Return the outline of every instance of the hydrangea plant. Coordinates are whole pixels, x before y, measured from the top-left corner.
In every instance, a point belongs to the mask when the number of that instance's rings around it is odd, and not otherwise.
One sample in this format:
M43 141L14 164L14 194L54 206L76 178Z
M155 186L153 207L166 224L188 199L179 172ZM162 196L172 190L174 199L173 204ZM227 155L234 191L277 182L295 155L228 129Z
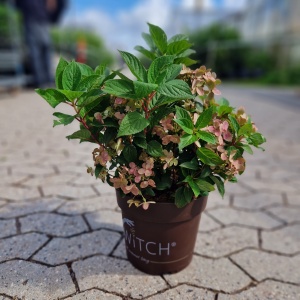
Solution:
M105 65L100 65L94 70L88 66L74 61L69 62L61 58L56 70L56 89L39 89L35 90L54 108L61 103L71 106L75 112L71 115L55 112L54 126L71 124L76 119L80 124L79 130L68 136L67 139L78 139L82 142L90 142L96 144L92 154L94 166L88 168L88 172L126 194L130 195L129 205L148 207L149 203L160 201L174 202L178 207L182 207L199 197L207 194L216 188L224 196L224 181L236 182L236 176L242 174L245 169L244 152L252 153L252 147L260 148L265 140L243 108L235 109L225 98L215 101L215 95L221 94L217 87L221 82L214 72L204 66L193 70L188 67L196 62L188 57L194 52L186 35L178 34L169 39L160 27L149 24L149 33L142 34L150 49L138 45L135 49L152 61L148 70L135 55L127 52L119 51L135 80L129 78L119 71L109 71Z

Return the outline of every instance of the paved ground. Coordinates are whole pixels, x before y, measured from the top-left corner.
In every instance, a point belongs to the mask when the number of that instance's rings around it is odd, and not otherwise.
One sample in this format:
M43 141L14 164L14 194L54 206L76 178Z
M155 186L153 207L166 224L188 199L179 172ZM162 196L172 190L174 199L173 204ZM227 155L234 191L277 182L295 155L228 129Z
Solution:
M300 126L298 105L291 105L291 92L286 93L274 90L253 90L229 87L223 87L223 96L234 100L235 105L244 105L252 115L261 131L265 133L268 140L265 153L256 150L256 156L249 158L246 172L238 184L228 186L225 200L220 199L217 194L210 194L208 206L202 218L194 258L190 266L178 274L162 276L149 276L134 269L126 259L122 232L120 212L117 208L114 191L86 174L86 165L91 163L91 145L68 142L64 137L72 132L72 128L52 128L52 109L32 92L25 92L13 97L2 96L0 100L0 269L0 299L70 299L75 300L92 299L145 299L154 300L177 299L212 299L225 300L248 299L300 299L300 186L299 182L300 160ZM270 95L274 95L274 102L270 100Z

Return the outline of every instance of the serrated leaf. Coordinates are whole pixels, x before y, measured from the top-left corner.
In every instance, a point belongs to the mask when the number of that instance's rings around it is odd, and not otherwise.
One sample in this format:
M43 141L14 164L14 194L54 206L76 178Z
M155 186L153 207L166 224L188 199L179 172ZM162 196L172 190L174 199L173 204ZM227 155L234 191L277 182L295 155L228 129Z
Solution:
M193 191L188 187L180 187L176 190L175 195L175 204L178 208L182 208L183 207L192 201L193 193Z
M221 98L216 102L221 106L229 106L230 104L228 100L226 98L223 97Z
M135 77L139 80L145 82L147 82L147 73L145 68L137 57L130 53L122 51L119 51L119 52L130 70Z
M170 55L176 54L174 55L176 55L180 54L191 47L193 45L186 40L182 40L180 41L175 41L168 44L167 51L166 53Z
M155 45L152 38L150 34L146 33L143 32L142 35L142 37L150 48L151 49L152 49L156 46Z
M123 79L111 79L106 81L103 89L101 90L105 92L105 93L120 97L127 99L131 99L135 97L133 83Z
M154 140L153 140L149 142L147 146L146 152L150 155L154 157L160 157L166 155L163 152L162 145L158 142Z
M169 44L173 42L185 40L188 40L189 39L187 35L183 34L177 34L173 36L169 39L168 44L169 42Z
M218 155L211 150L210 150L206 148L202 147L197 149L197 155L199 158L203 163L211 166L215 166L223 164L224 162Z
M137 151L135 146L133 145L128 145L123 149L122 153L124 157L128 163L133 162L135 162L137 159Z
M67 139L74 139L89 140L89 139L91 136L91 134L89 130L85 129L80 129L82 130L77 131L72 134L68 136L67 135Z
M228 118L229 118L232 129L237 133L238 133L240 127L237 121L233 116L229 115Z
M79 67L76 62L72 61L71 63L66 66L63 72L62 77L62 86L64 90L71 90L75 91L81 79L81 71Z
M101 76L102 75L106 76L105 77L109 75L109 69L107 68L107 64L105 63L103 63L101 64L95 68L95 73Z
M251 133L253 129L252 128L252 124L247 124L249 123L245 124L241 127L240 128L238 131L238 136L247 136Z
M185 82L181 80L176 79L165 83L159 86L158 91L160 93L171 98L178 99L193 99L194 97L191 92L190 89L189 85Z
M45 89L47 90L39 89L35 89L36 93L38 94L47 101L50 106L54 108L59 104L68 100L65 96L55 89Z
M175 79L180 73L182 69L182 66L177 64L173 64L169 66L168 66L164 80L165 82Z
M81 80L77 87L77 90L80 91L87 91L93 88L100 88L100 87L102 83L105 78L105 76L104 75L98 76L100 75L93 75L86 77Z
M89 105L98 99L102 96L104 95L102 91L103 90L97 89L92 89L81 97L80 98L77 103L77 106L80 107Z
M193 122L189 119L174 119L174 120L185 132L189 134L193 134L193 131L194 127Z
M179 149L180 151L184 148L188 146L198 140L197 136L188 134L184 134L184 135L180 137Z
M216 137L212 134L208 132L203 131L199 131L197 134L198 138L207 142L208 143L212 144L216 144L217 142L217 141Z
M174 59L174 56L167 55L169 56L162 56L155 59L151 64L148 70L148 74L147 79L148 77L148 82L153 83L157 83L157 84L161 83L164 79L167 73L166 69L168 65L172 64Z
M89 66L85 64L77 62L76 63L80 69L82 77L83 76L89 76L94 74L94 73L93 69Z
M217 110L219 116L220 116L231 113L233 110L233 108L229 106L223 105L222 105L218 107Z
M79 91L63 90L59 89L58 91L62 94L66 96L68 99L68 100L72 101L82 96L84 93L83 91Z
M165 32L159 27L155 25L148 23L149 29L150 34L154 43L163 55L164 54L165 54L167 47L167 36Z
M180 54L176 56L178 57L176 58L183 57L187 57L191 55L192 54L196 53L196 51L192 49L188 49L186 50Z
M64 70L69 63L68 61L61 57L60 58L59 62L56 68L55 79L56 87L59 89L63 89L62 80L62 75Z
M185 109L181 107L177 106L175 107L176 111L176 118L179 119L188 119L192 121L191 117L189 113L186 109Z
M215 189L213 185L206 181L202 179L196 179L195 182L201 191L208 192L214 191Z
M194 157L191 161L183 162L185 163L180 164L180 167L192 170L198 170L199 168L199 163L197 159L197 158Z
M130 112L125 116L120 125L119 131L117 137L123 136L126 135L131 135L140 132L144 129L149 125L149 121L146 119L139 113L135 111L136 112Z
M157 84L141 82L139 81L135 81L133 82L134 88L135 93L138 98L142 98L146 97L152 92L156 90L158 86L157 85Z
M145 149L147 148L147 143L146 138L136 137L134 137L133 143L140 147L140 148Z
M72 123L72 122L75 118L75 116L69 115L63 113L57 112L56 112L52 114L60 120L54 120L53 128L54 127L58 125L67 125L71 123Z
M253 133L249 138L249 139L255 147L256 147L264 143L265 141L266 143L266 139L262 134L258 133Z
M214 182L216 185L219 192L223 199L225 192L225 190L224 183L221 178L219 178L215 176L211 175L210 177Z
M187 182L192 190L196 198L197 197L198 197L201 191L200 190L200 189L197 184L195 180L190 176L190 175L186 177L184 181L185 182Z
M241 146L247 153L252 154L253 154L253 151L249 145L244 144L244 145Z
M198 129L206 127L212 120L213 110L212 106L211 108L205 110L201 113L196 122L195 127Z
M192 59L188 57L180 57L176 58L174 62L177 64L183 64L188 67L189 66L193 65L197 63L197 61Z
M156 55L152 52L148 50L141 46L135 46L134 49L138 51L148 58L152 60L154 60L156 57Z

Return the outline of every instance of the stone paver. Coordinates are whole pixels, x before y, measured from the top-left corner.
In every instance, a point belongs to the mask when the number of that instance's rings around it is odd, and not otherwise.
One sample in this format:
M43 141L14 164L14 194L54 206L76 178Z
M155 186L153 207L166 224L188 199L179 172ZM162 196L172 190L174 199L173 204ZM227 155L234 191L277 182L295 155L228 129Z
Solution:
M241 289L247 286L251 282L250 278L246 275L232 263L229 259L223 258L215 260L202 257L194 256L191 264L187 268L180 272L175 274L169 275L163 275L167 281L171 286L175 286L181 283L189 283L200 287L213 289L218 291L231 292Z
M210 215L217 219L221 222L226 225L243 225L256 228L270 229L275 228L283 224L283 223L274 218L271 217L263 212L257 211L258 212L253 212L237 210L228 208L219 208L208 212Z
M26 91L13 96L0 96L0 127L3 133L0 137L0 299L52 300L63 299L88 300L163 299L170 300L228 299L269 300L299 300L300 277L299 268L300 252L299 243L300 221L299 217L300 207L299 188L300 135L299 108L286 105L281 106L271 101L270 94L278 97L276 88L269 89L251 88L230 87L225 85L222 89L223 96L231 100L234 107L244 106L253 117L258 127L267 137L266 152L256 150L254 156L246 155L246 171L236 184L226 183L224 200L216 190L209 195L207 207L201 218L194 258L186 269L176 274L160 276L152 276L139 272L128 262L123 235L121 212L117 205L114 189L86 173L86 168L93 165L92 153L96 145L70 140L64 138L78 129L78 125L74 122L68 126L53 127L53 109L32 92ZM69 114L68 109L61 111Z
M25 215L40 212L49 212L54 210L59 207L63 202L64 204L64 200L56 198L49 197L47 198L40 198L35 200L20 202L11 202L3 207L0 207L0 218L8 218L24 216Z
M19 261L15 260L0 264L0 293L4 293L8 295L15 296L25 299L35 299L44 300L55 299L58 297L68 296L76 291L67 267L65 266L59 266L54 268L50 268L37 264L25 261Z
M44 244L48 241L48 237L43 234L35 233L27 233L29 234L20 235L3 239L0 240L0 262L3 261L15 258L27 259Z
M253 287L236 295L229 295L219 294L218 300L261 300L265 299L276 300L282 300L284 299L289 300L293 300L300 299L300 287L298 286L268 280L260 284L256 287Z
M199 288L191 286L186 285L182 285L175 288L168 290L167 291L157 295L155 295L146 299L153 300L164 300L168 299L177 300L193 300L197 299L214 300L216 295L212 292Z
M90 289L94 287L101 288L107 291L121 294L125 296L129 296L140 299L155 293L168 287L167 286L163 279L158 276L152 276L144 274L133 267L128 261L104 256L97 256L73 263L72 267L76 275L80 290Z
M88 228L86 224L81 216L64 216L56 214L50 213L39 213L20 218L22 232L26 232L35 231L42 232L51 235L56 236L60 236L64 237L67 236L71 236L75 234L81 233L88 230Z
M66 298L66 300L106 300L122 300L122 298L118 296L106 293L99 290L94 289L76 295L71 297Z
M15 220L0 220L0 238L1 238L12 235L16 234L16 224Z
M234 255L232 255L232 259L240 266L244 269L257 280L261 281L265 279L275 279L293 283L300 284L300 269L295 266L300 266L300 256L289 257L272 254L261 252L257 250L246 250L242 252Z
M79 259L92 255L97 254L103 254L108 255L113 250L120 238L120 234L118 233L104 230L100 230L95 232L81 235L71 238L54 238L42 249L33 257L33 259L39 261L52 265L56 265Z
M297 224L289 226L274 231L268 232L262 232L262 247L267 250L274 251L281 253L288 254L292 254L300 252L300 224Z
M195 253L199 253L198 254L216 258L225 256L244 248L251 247L258 247L258 235L256 230L246 228L234 227L228 227L208 233L198 233L195 249Z

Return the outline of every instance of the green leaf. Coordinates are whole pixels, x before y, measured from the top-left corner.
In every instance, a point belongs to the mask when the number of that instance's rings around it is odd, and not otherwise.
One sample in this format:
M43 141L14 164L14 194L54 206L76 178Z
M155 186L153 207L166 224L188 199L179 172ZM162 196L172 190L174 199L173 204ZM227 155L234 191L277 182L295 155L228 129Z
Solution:
M169 56L162 56L155 59L151 64L148 71L148 82L153 83L157 83L157 84L161 83L164 79L167 73L166 69L168 65L172 64L174 60L174 56L173 56L167 55Z
M240 127L237 121L233 116L229 115L228 118L229 118L232 129L237 133L238 133Z
M169 44L173 42L187 40L189 39L187 35L183 34L177 34L175 35L169 39L168 44L169 42Z
M80 129L82 130L77 131L72 134L68 136L67 137L68 140L73 139L89 140L91 136L91 134L89 130L85 129Z
M69 63L68 61L61 57L60 58L60 59L56 69L55 78L56 87L60 89L63 89L62 80L62 75L64 70Z
M145 82L147 82L147 73L145 68L142 64L138 58L130 53L122 51L119 51L119 52L130 70L135 77L139 80Z
M95 168L95 177L98 178L101 172L105 167L99 164L97 164Z
M95 68L95 73L101 76L102 75L106 76L105 77L109 75L109 69L107 67L106 63L103 63L101 64Z
M176 190L175 195L175 204L178 208L182 208L183 207L192 201L193 196L193 192L190 187L186 187L188 186L184 187L180 187Z
M161 157L165 155L163 152L162 145L158 142L154 140L153 140L149 142L147 146L146 152L150 155L154 157Z
M147 44L150 48L150 49L154 49L155 47L155 45L152 38L150 34L146 33L143 32L142 35L143 38Z
M240 128L238 131L238 136L247 136L251 133L253 129L252 128L252 124L247 124L249 123L245 124L241 127Z
M158 91L160 93L171 98L178 99L193 99L194 97L191 92L190 89L189 85L185 82L181 80L176 79L165 83L159 86Z
M250 154L253 154L253 151L249 145L248 145L245 144L241 146L244 150Z
M58 90L61 94L65 95L68 99L68 100L72 101L82 96L84 93L83 91L79 91L63 90Z
M167 48L167 54L171 55L175 54L176 55L180 54L191 47L193 45L186 40L182 40L180 41L175 41L169 44Z
M188 57L180 57L176 58L174 62L177 64L183 64L188 67L189 66L190 66L197 63L197 61L192 59Z
M56 112L52 114L60 120L54 120L53 128L54 127L58 125L67 125L71 123L75 118L75 116L69 115L63 113L57 112Z
M78 66L81 72L82 77L83 76L87 76L94 75L94 73L93 69L89 66L88 65L77 62L76 63Z
M59 104L62 102L66 102L67 100L65 96L55 89L45 89L47 90L39 89L35 89L36 93L38 94L47 101L50 106L54 108Z
M133 83L136 96L139 98L143 98L148 96L149 94L157 89L157 84L141 82L139 81L134 81Z
M262 134L258 133L253 133L249 138L249 139L254 146L256 147L264 143L265 141L266 143L266 139Z
M104 95L102 91L99 89L93 89L91 90L85 94L78 100L77 105L79 107L90 105L90 104L99 99L99 103L102 99L100 101L100 97Z
M210 150L206 148L202 147L197 149L197 154L199 158L203 163L211 166L215 166L223 164L224 162L218 155L211 150Z
M102 142L105 144L109 144L114 138L115 140L115 138L117 134L117 129L112 127L109 127L108 129L107 127L102 138Z
M105 78L105 76L104 75L98 76L100 75L93 75L86 77L82 79L77 87L77 90L80 91L87 91L94 88L100 88L100 87L102 83Z
M185 132L189 134L193 134L193 131L194 127L193 122L189 119L174 119L174 120Z
M203 131L199 131L197 134L197 137L202 140L206 141L208 143L212 144L216 144L217 142L217 141L216 137L212 134L208 132Z
M180 137L179 149L180 151L184 148L198 140L197 136L188 134L184 134L184 135Z
M182 66L177 64L173 64L168 66L164 80L165 82L171 80L175 79L180 73L182 69Z
M148 50L141 46L135 46L134 49L138 51L148 58L152 60L154 60L156 57L156 55L152 52Z
M143 149L147 149L147 143L146 138L136 137L134 137L133 143L137 145L138 146Z
M192 54L196 53L196 51L192 49L188 49L186 50L180 54L176 56L178 57L176 58L182 57L186 57L191 55Z
M122 153L124 156L124 157L128 163L133 162L135 162L137 159L137 151L135 146L133 145L128 145L123 149Z
M196 122L195 127L198 129L206 127L212 120L213 111L213 107L210 108L205 110L201 113Z
M217 110L219 116L220 116L231 113L233 111L233 107L228 106L224 105L222 105L218 107Z
M123 79L111 79L106 81L103 89L102 90L106 93L116 96L121 97L127 99L131 99L135 97L133 83Z
M229 102L226 98L223 97L221 98L216 102L221 106L225 106L229 107L230 103Z
M159 190L165 190L171 187L172 185L172 180L170 176L170 174L166 173L160 176L155 178L156 189Z
M176 109L176 118L179 119L187 119L192 121L190 114L186 109L185 109L181 107L177 106L175 107Z
M149 118L150 126L152 127L157 124L165 117L171 113L173 112L173 108L163 107L162 108L158 108L155 113L151 114L151 116Z
M125 116L120 125L119 131L117 137L123 136L126 135L131 135L140 132L144 129L149 125L149 121L146 119L139 113L135 111L136 112L130 112Z
M188 175L184 181L185 182L187 182L192 190L195 196L198 197L201 191L200 190L200 189L197 184L195 180L189 175L189 177Z
M216 185L219 192L223 199L225 192L225 190L224 183L221 178L211 175L210 177L214 182Z
M180 167L189 169L194 170L198 170L199 168L199 163L196 157L195 157L190 161L185 162L181 164L180 163Z
M206 192L214 191L215 189L213 185L206 181L202 179L196 179L195 181L200 190Z
M72 61L71 63L67 65L63 72L62 77L62 86L64 90L76 90L77 87L81 79L81 71L79 67L76 62Z
M149 29L150 34L154 43L163 55L164 54L165 54L167 47L167 37L164 31L159 27L155 25L148 23Z

